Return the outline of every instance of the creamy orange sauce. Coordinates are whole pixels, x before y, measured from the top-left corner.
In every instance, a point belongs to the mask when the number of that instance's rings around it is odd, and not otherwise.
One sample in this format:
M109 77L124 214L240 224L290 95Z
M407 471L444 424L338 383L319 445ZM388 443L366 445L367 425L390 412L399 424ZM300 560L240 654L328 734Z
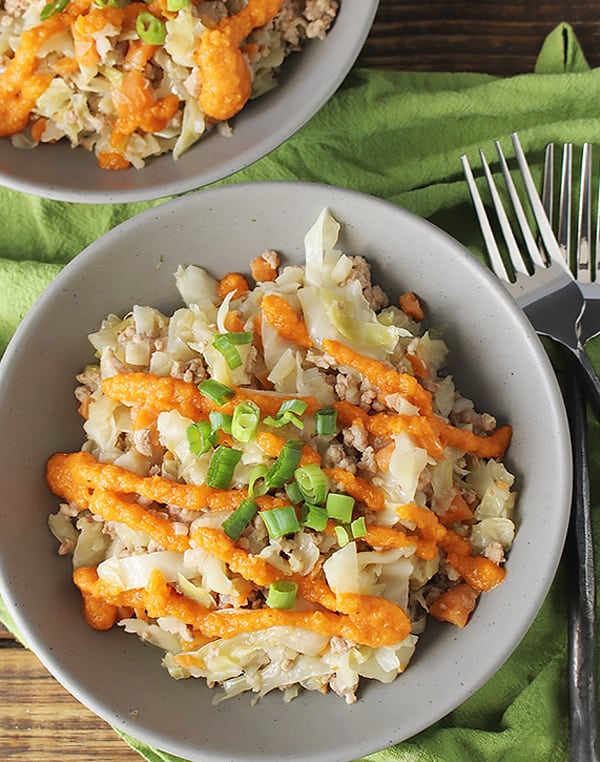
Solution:
M433 409L432 395L421 386L416 378L408 374L398 372L385 363L365 356L334 340L324 339L323 344L323 351L335 360L338 366L346 367L354 370L361 374L374 386L380 389L383 394L387 395L397 393L419 408L424 413L431 413Z
M223 300L229 293L234 292L233 298L238 298L244 294L249 292L250 288L248 282L244 276L236 272L231 272L222 277L217 286L217 292L220 299Z
M366 480L339 467L323 469L329 478L334 482L340 485L344 492L345 492L366 505L368 509L377 512L383 510L385 506L385 500L383 492L377 487Z
M258 283L263 282L270 282L276 279L278 273L279 261L279 255L272 251L273 261L272 263L262 256L257 257L251 260L250 266L253 279Z
M285 444L284 439L270 432L259 432L255 440L258 447L267 455L274 458L278 457ZM301 466L312 464L321 465L321 457L317 451L309 445L305 444L302 449L302 455L300 461Z
M240 48L241 44L253 29L264 25L274 17L282 5L282 0L249 0L248 4L236 15L222 19L216 28L203 33L193 57L200 71L200 88L198 94L198 102L203 112L210 118L217 120L225 120L231 118L243 108L251 93L251 74L246 60Z
M276 330L279 335L288 340L307 348L312 346L312 341L308 333L305 323L292 308L284 298L276 294L268 294L262 299L261 306L261 310L266 323Z

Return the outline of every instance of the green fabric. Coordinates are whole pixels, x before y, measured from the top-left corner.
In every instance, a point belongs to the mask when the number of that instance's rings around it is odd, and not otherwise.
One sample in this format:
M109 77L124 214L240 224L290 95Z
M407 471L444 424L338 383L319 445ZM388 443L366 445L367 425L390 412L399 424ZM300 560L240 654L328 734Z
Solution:
M539 179L543 147L548 142L600 140L600 70L590 70L570 27L563 23L546 39L535 72L507 79L475 74L413 73L354 70L331 101L286 144L225 182L285 179L323 182L356 189L387 199L432 220L482 257L481 239L460 166L460 155L466 151L473 166L478 166L477 147L488 147L488 159L493 159L493 140L499 138L510 151L509 133L517 131ZM504 668L461 706L419 736L365 759L372 761L451 762L458 760L514 761L525 759L549 761L568 759L567 632L567 588L564 562L535 622ZM113 226L152 204L90 206L52 202L0 188L0 203L4 211L0 251L0 352L36 296L68 260ZM124 735L123 739L150 762L178 762L174 757L151 749ZM593 502L600 502L600 453L595 445L591 455ZM600 442L598 424L590 419L590 445ZM600 366L600 344L592 346L593 360ZM5 611L0 610L0 617L11 626Z

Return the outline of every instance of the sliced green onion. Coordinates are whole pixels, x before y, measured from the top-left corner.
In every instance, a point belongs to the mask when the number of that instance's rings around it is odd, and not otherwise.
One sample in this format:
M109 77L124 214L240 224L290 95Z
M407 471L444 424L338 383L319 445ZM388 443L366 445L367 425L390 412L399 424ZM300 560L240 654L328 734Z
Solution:
M190 0L167 0L166 6L168 10L172 12L176 12L190 5Z
M236 345L241 345L248 344L252 343L253 339L253 334L252 330L247 332L232 332L223 334L219 334L228 340L231 344Z
M266 510L260 512L270 538L275 539L285 535L295 533L301 530L301 526L298 521L294 507L290 505L283 506Z
M279 428L290 423L300 430L304 428L304 423L300 417L306 410L308 406L307 403L299 399L288 399L283 402L275 416L268 416L264 418L264 423L269 426Z
M210 425L206 420L201 420L188 426L186 433L191 453L197 456L204 454L217 443L217 432L212 430Z
M361 516L351 522L350 528L352 535L354 539L358 539L367 536L367 531L365 517Z
M208 379L199 383L198 388L202 395L208 398L218 405L222 405L235 395L235 391L229 387L213 379Z
M350 537L347 530L343 526L337 525L335 527L335 532L339 547L343 547L350 542Z
M138 14L136 21L136 31L140 39L145 43L155 45L160 45L164 43L166 36L166 28L164 22L151 13L143 12Z
M206 484L210 487L221 489L229 489L235 468L242 456L242 451L221 445L216 448L211 457L206 477Z
M224 531L232 540L237 541L248 524L254 518L258 511L258 504L251 498L246 498L240 504L236 510L223 522L222 527Z
M334 435L337 431L337 412L334 408L328 407L316 411L315 416L315 434L329 436Z
M232 434L232 415L226 414L220 411L211 411L209 415L210 424L214 432L221 430L228 434Z
M327 524L328 518L326 510L322 507L305 502L301 508L301 524L318 532L324 531Z
M289 580L279 580L270 584L266 602L267 606L271 608L282 609L292 609L295 604L297 594L298 586L296 582Z
M40 14L40 18L43 22L52 16L65 10L70 1L71 0L53 0L42 9Z
M248 494L250 497L266 495L268 489L264 478L268 470L267 466L263 464L257 464L250 471L248 483Z
M309 503L316 504L320 504L324 502L328 491L328 485L327 478L321 468L315 464L310 464L297 469L294 474L295 479L304 500Z
M291 412L297 415L303 415L309 405L305 401L298 399L288 399L283 401L278 411L277 415L287 412Z
M230 370L238 368L242 365L242 359L239 352L234 344L228 339L226 334L217 334L213 340L213 345L223 356Z
M304 498L296 481L292 481L285 485L285 490L288 497L290 501L294 504L298 504L302 502Z
M241 442L251 442L256 436L260 419L260 409L257 404L250 400L239 403L234 409L231 427L231 432L234 438Z
M349 495L334 493L329 493L326 502L326 510L329 517L338 521L345 523L349 523L351 520L355 499Z
M275 487L283 487L291 478L299 464L302 454L302 443L292 440L288 440L284 445L278 457L266 474L265 479L268 489Z

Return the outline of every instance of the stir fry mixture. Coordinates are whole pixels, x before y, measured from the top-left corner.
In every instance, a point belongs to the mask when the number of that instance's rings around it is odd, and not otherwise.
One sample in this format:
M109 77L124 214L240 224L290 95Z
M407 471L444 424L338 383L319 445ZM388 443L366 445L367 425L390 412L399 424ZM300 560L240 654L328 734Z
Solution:
M124 317L110 314L90 339L98 359L79 375L76 394L86 436L81 452L53 454L47 465L47 482L62 503L49 521L62 555L72 554L74 583L81 592L86 622L100 631L116 625L165 651L163 664L174 678L199 677L220 688L216 701L251 690L259 697L278 687L289 701L302 689L334 692L353 703L361 676L390 683L406 668L429 615L464 628L481 594L503 582L505 553L513 541L514 478L501 463L512 433L460 394L446 368L447 345L429 329L419 297L408 290L395 306L372 280L366 259L336 249L340 224L325 209L305 237L305 266L281 266L279 252L264 251L251 262L252 279L231 272L218 281L199 266L180 267L174 277L184 305L169 316L149 306L136 306Z
M16 146L28 148L65 139L74 147L81 146L95 153L100 167L110 170L143 167L147 158L171 151L175 159L215 126L224 135L230 135L229 121L252 99L275 87L280 66L290 53L301 50L305 40L325 37L337 13L338 0L148 0L2 0L0 11L0 137L10 137Z

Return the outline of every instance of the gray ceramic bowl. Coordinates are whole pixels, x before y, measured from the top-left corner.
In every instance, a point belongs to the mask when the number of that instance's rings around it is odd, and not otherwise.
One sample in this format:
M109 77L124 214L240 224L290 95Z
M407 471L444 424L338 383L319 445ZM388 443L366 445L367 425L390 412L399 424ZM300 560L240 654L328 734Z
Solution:
M26 639L47 668L74 696L114 726L157 747L190 760L292 760L327 762L355 759L419 732L460 704L502 666L532 622L555 574L567 527L571 479L569 437L562 402L553 372L535 332L493 276L460 245L429 223L387 203L354 192L317 185L277 183L255 184L205 190L159 206L115 228L73 260L47 289L23 321L0 364L0 413L3 441L0 457L0 590ZM212 707L213 693L197 680L173 681L160 665L160 652L115 629L102 634L89 629L81 616L79 595L70 581L70 561L56 556L56 542L46 527L47 516L57 503L44 484L44 464L51 452L79 448L83 436L73 397L74 376L92 356L86 338L108 312L126 312L135 302L170 310L179 304L172 275L178 264L201 263L217 274L240 269L267 247L281 250L287 263L302 259L304 235L325 205L343 224L342 249L366 254L374 266L374 277L394 296L410 287L425 299L433 323L446 325L458 387L515 429L507 463L518 476L518 532L509 557L507 581L484 597L465 630L432 622L406 672L391 685L369 684L360 691L358 703L349 706L333 695L306 693L287 705L277 691L253 707L246 695Z
M310 41L301 53L290 56L283 65L278 87L245 107L231 122L233 137L225 138L215 132L202 139L177 161L169 154L150 160L143 170L109 171L99 169L94 155L83 149L74 150L67 144L43 145L33 150L15 149L9 140L0 140L0 185L27 193L58 200L88 203L124 203L161 198L199 188L226 177L258 160L289 138L315 114L339 87L358 56L371 27L379 0L342 0L336 21L325 40Z

